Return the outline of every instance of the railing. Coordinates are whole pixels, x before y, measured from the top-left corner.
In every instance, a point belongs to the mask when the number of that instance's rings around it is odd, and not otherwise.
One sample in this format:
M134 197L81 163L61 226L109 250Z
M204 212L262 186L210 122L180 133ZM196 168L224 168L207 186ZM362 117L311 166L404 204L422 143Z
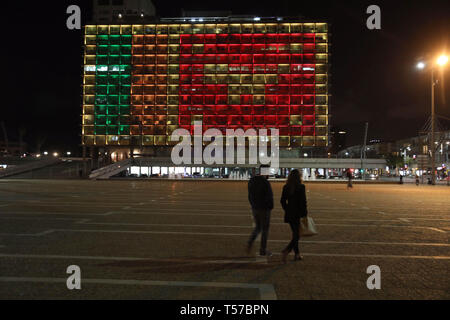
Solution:
M131 159L127 159L122 161L118 162L112 164L93 171L91 173L89 176L90 179L107 179L127 169L131 166L132 162L132 160Z

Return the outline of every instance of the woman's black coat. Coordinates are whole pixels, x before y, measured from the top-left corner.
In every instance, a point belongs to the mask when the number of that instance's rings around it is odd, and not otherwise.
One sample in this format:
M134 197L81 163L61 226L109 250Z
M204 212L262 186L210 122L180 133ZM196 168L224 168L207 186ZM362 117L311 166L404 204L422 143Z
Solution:
M288 186L286 184L283 188L282 196L280 201L283 208L285 212L285 216L284 220L286 223L293 222L298 222L301 217L307 217L307 204L305 186L302 184L298 184L295 188L294 192L291 194Z

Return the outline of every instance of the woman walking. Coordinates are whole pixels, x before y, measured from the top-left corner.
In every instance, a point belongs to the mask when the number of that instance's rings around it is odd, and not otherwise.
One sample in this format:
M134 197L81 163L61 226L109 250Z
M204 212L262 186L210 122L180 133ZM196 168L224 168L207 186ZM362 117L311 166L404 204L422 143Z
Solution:
M305 187L302 182L300 175L299 170L295 169L290 172L287 182L283 188L281 200L281 204L285 212L285 216L284 221L290 225L292 232L292 240L282 252L282 258L284 263L286 263L287 255L294 249L295 256L294 261L298 260L302 260L302 256L300 256L299 251L298 243L300 236L300 218L307 216L307 204Z

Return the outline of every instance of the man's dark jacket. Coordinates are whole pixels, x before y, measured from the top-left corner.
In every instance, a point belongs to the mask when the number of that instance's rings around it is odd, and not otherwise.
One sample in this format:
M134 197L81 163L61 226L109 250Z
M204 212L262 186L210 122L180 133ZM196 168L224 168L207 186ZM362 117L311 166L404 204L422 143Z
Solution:
M251 205L252 209L261 210L272 210L274 206L273 201L273 194L271 186L268 180L263 176L256 176L251 178L248 184L248 198Z
M284 220L286 223L293 222L298 222L301 217L307 217L307 204L305 186L302 184L300 184L295 187L293 194L287 185L284 186L281 199L281 204L285 212L285 216Z

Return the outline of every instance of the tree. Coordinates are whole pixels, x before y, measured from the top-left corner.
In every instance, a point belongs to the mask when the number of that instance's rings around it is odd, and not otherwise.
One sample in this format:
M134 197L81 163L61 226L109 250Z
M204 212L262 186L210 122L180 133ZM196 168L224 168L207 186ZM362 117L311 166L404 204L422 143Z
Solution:
M393 154L385 154L384 157L386 161L387 166L392 169L394 169L404 167L404 160L402 156Z

